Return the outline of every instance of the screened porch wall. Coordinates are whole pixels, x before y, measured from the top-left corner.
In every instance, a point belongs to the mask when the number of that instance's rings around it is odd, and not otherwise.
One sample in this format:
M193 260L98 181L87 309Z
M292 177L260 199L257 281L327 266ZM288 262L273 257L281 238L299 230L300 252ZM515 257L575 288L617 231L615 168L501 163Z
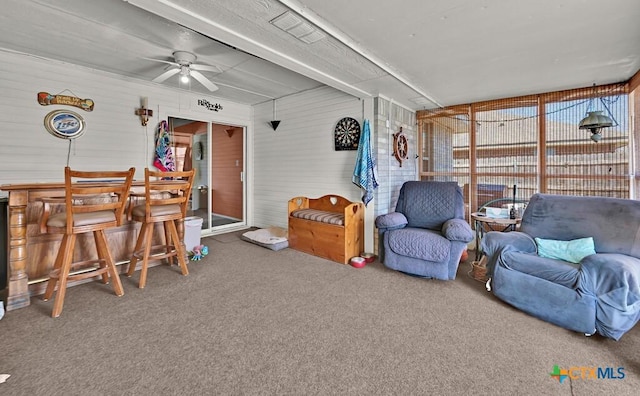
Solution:
M469 213L475 211L488 201L496 198L513 199L513 186L516 185L516 200L527 200L533 193L540 192L565 195L586 195L630 198L633 175L631 154L630 98L627 84L610 85L499 100L418 112L417 117L420 142L420 179L425 180L449 180L458 182L464 192ZM614 125L601 131L602 139L597 142L591 140L591 131L579 129L579 123L588 111L601 111L615 120Z

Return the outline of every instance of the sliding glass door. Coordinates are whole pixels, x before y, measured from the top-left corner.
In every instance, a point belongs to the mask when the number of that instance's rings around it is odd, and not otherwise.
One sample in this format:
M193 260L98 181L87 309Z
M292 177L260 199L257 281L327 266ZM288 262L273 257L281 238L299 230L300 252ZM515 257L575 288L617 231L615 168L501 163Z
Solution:
M224 229L245 223L245 188L244 127L169 117L169 126L177 169L196 169L196 176L193 187L189 215L202 218L202 229L207 231Z

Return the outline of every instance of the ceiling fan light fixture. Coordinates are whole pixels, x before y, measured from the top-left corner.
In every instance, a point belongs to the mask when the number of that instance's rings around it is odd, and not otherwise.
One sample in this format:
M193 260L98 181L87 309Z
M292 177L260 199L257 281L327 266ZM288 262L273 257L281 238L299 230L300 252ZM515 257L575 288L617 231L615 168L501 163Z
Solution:
M161 83L174 75L178 75L180 83L185 84L191 84L191 76L199 83L205 87L211 92L217 91L219 87L200 72L205 71L219 73L224 72L220 67L203 64L192 63L197 59L195 54L185 51L173 51L174 61L161 60L149 58L144 58L154 61L168 64L173 66L151 81ZM191 90L191 85L188 86Z
M183 83L189 83L190 79L189 78L190 74L190 70L188 66L181 66L180 71L180 81Z

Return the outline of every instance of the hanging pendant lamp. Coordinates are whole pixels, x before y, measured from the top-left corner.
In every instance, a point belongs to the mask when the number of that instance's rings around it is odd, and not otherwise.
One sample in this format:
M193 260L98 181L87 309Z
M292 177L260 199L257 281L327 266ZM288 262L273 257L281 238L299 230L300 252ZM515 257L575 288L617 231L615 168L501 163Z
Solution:
M587 110L587 116L581 120L579 124L579 129L584 129L589 130L592 134L590 138L596 143L600 141L602 137L600 133L602 128L610 127L614 125L619 125L611 118L614 118L602 97L598 95L597 89L594 83L594 91L593 96L590 100ZM601 103L611 117L604 114L604 111L592 111L591 109L596 97Z
M587 129L592 133L591 138L596 143L601 140L602 136L600 132L602 128L610 127L614 124L613 120L609 117L603 114L603 111L589 111L586 117L581 120L579 124L579 129Z

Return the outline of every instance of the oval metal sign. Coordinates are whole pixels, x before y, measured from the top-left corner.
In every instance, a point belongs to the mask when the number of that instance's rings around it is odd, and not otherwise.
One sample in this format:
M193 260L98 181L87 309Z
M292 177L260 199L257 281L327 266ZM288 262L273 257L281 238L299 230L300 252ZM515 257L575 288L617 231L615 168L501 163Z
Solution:
M73 139L83 135L85 128L85 123L82 117L78 114L74 112L65 110L56 110L47 114L44 120L44 124L47 131L58 138L69 139Z

